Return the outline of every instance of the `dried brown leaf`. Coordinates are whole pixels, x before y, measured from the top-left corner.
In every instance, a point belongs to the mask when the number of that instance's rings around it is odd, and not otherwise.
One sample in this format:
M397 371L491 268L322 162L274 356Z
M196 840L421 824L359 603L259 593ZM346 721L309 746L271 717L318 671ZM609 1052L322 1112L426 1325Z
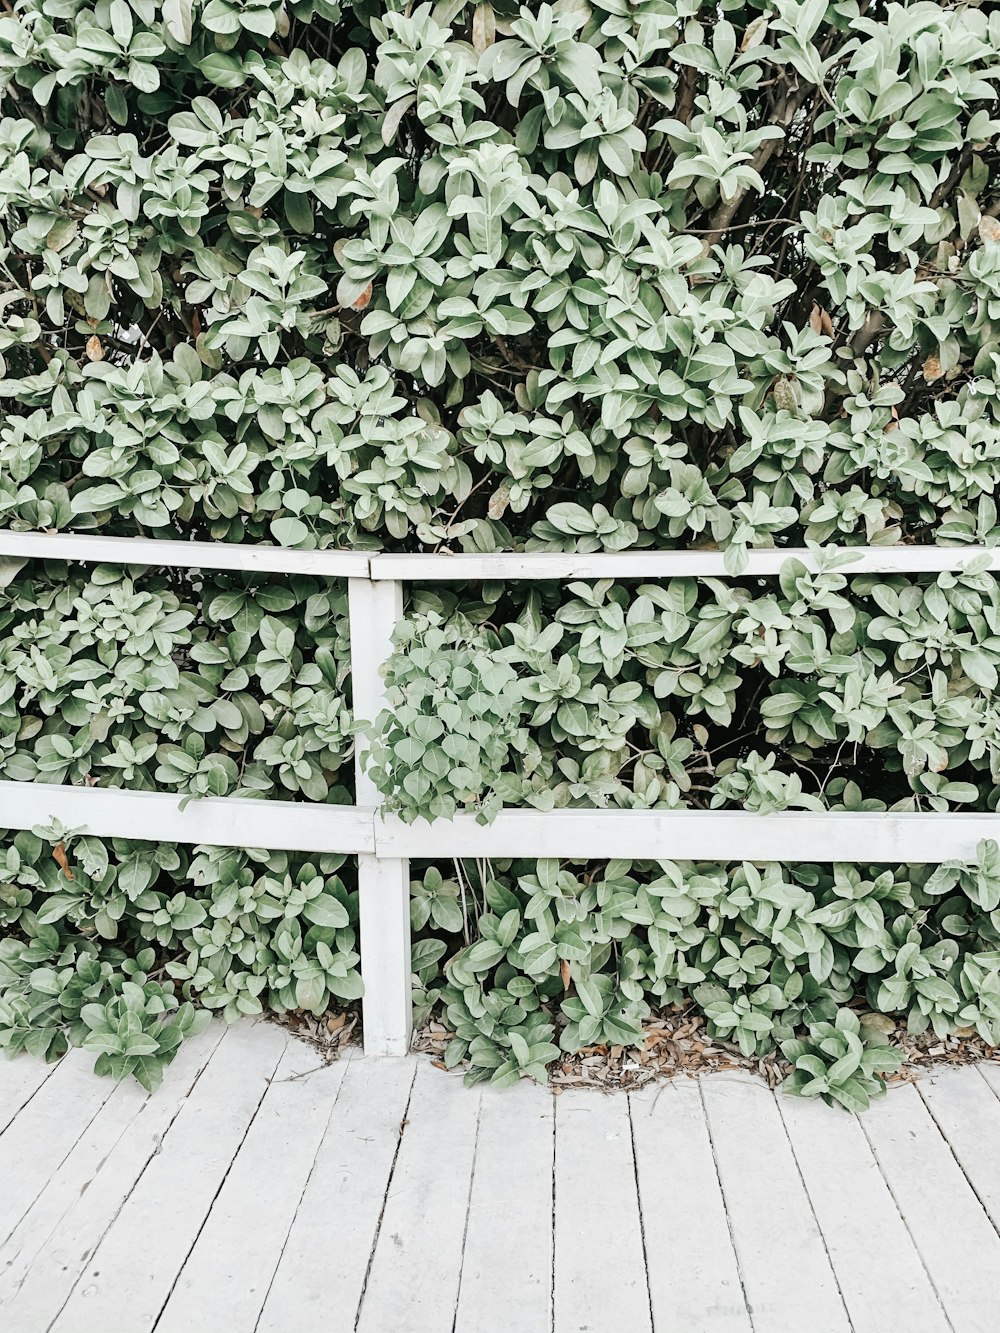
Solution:
M372 299L373 291L373 285L370 281L362 292L351 302L351 308L359 311L365 309Z
M761 44L764 40L768 29L769 17L764 14L754 19L746 28L740 47L740 52L745 52Z
M472 25L472 44L475 50L481 54L490 46L494 44L496 39L496 23L494 10L491 3L479 3L474 13Z
M490 498L487 509L488 517L492 519L500 519L508 507L510 499L510 486L505 480L497 489Z
M65 878L69 881L73 881L75 877L73 873L67 852L64 845L61 841L53 847L52 857L60 868Z

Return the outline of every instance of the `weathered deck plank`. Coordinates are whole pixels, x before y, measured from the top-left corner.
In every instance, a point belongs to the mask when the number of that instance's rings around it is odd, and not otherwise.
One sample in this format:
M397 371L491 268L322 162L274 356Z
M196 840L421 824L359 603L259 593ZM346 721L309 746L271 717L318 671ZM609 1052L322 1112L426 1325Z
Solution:
M859 1119L953 1327L963 1333L994 1333L1000 1323L1000 1297L995 1276L1000 1270L1000 1238L918 1093L911 1084L892 1088L886 1097L877 1102Z
M114 1099L109 1099L64 1165L53 1177L0 1254L0 1327L13 1330L46 1329L63 1304L97 1244L129 1196L221 1039L225 1026L217 1022L204 1033L182 1045L155 1097L145 1097L136 1083L124 1083L115 1095L140 1107L111 1150L99 1157L107 1116Z
M255 1333L353 1333L417 1065L407 1058L373 1060L355 1056L350 1062L267 1296Z
M418 1064L405 1128L388 1190L357 1325L358 1333L383 1333L397 1329L412 1333L451 1333L459 1289L471 1181L476 1149L480 1088L465 1089L460 1078L443 1074L424 1061Z
M115 1091L114 1082L93 1075L94 1056L75 1050L67 1055L24 1107L0 1141L0 1245L5 1243L52 1177L58 1171L103 1105Z
M948 1333L949 1326L933 1286L856 1117L820 1102L779 1095L776 1100L856 1333L883 1333L892 1328L920 1329L920 1333Z
M51 1328L57 1333L105 1333L127 1314L130 1329L152 1328L201 1229L258 1108L287 1043L287 1033L273 1024L235 1025L225 1033L208 1066L122 1208L97 1247Z
M9 1112L0 1152L0 1328L11 1333L172 1333L225 1328L227 1333L493 1333L500 1324L511 1333L802 1333L880 1333L900 1326L926 1333L993 1333L1000 1325L1000 1149L1000 1066L928 1071L916 1085L897 1088L862 1117L773 1094L749 1076L731 1072L620 1096L575 1089L558 1096L527 1082L507 1092L466 1088L422 1059L370 1059L351 1052L330 1068L273 1024L217 1025L182 1048L156 1095L93 1077L89 1058L75 1052L53 1069L15 1061L16 1082L0 1080L0 1109Z
M755 1327L770 1333L801 1333L805 1329L822 1329L824 1333L849 1333L850 1323L826 1247L788 1139L773 1093L747 1073L729 1072L706 1076L701 1082L709 1127L746 1294Z
M289 1042L250 1127L159 1318L156 1333L188 1333L195 1328L255 1327L350 1060L344 1060L324 1069L320 1056L305 1043Z
M959 1067L932 1071L916 1085L920 1095L995 1227L1000 1231L1000 1100L984 1077L969 1077L972 1071Z
M551 1328L552 1293L554 1098L526 1080L505 1091L483 1089L478 1140L461 1279L455 1333L496 1333L498 1310L502 1310L505 1333L533 1333Z
M638 1185L647 1255L649 1287L655 1328L672 1333L751 1333L751 1326L697 1080L680 1079L668 1084L657 1083L629 1096Z
M0 1056L0 1137L18 1114L47 1080L57 1066L22 1053L15 1057Z
M554 1333L575 1333L582 1328L594 1333L650 1333L652 1323L628 1104L625 1096L604 1096L592 1090L569 1090L558 1096L556 1107L554 1301Z

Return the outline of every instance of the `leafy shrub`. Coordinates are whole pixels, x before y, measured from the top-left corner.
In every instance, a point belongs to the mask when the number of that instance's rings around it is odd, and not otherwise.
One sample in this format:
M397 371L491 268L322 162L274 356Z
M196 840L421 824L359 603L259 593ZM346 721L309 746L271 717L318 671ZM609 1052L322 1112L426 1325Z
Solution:
M745 1056L763 1056L778 1047L795 1067L788 1090L859 1108L882 1089L882 1075L899 1067L902 1057L876 1025L846 1006L893 1016L912 1033L975 1031L990 1045L1000 1045L1000 923L997 843L985 842L974 865L880 867L640 862L503 861L456 869L446 894L463 905L450 927L415 909L414 926L421 932L413 952L424 1012L439 1002L455 1035L446 1048L450 1067L467 1061L469 1082L491 1079L504 1085L524 1072L544 1078L543 1062L581 1047L642 1045L644 1019L671 1004L692 1004L707 1018L710 1037L736 1044ZM445 891L442 873L431 866L413 886L415 908L430 883L437 894Z
M0 231L5 419L0 437L0 520L20 528L87 528L301 545L408 545L585 550L721 544L737 571L746 547L782 541L997 541L1000 529L992 493L1000 477L996 345L1000 276L996 138L998 16L991 8L916 0L861 9L855 0L764 0L758 4L544 4L310 0L86 6L27 0L0 20L0 83L9 113L0 126Z
M555 4L307 0L169 0L156 4L21 0L0 22L0 525L305 547L580 551L719 547L735 580L752 546L1000 542L1000 250L996 7L919 0L862 6L856 0L560 1ZM501 805L992 810L1000 799L997 581L980 570L915 580L857 577L828 557L817 575L787 564L780 580L416 591L390 670L390 709L375 735L373 774L390 807L409 819L471 809L487 820ZM977 867L878 870L684 867L584 872L544 865L484 875L474 911L466 872L423 874L414 902L419 1011L444 1001L465 1054L498 1079L540 1070L553 1044L634 1040L645 1006L692 993L719 1033L754 1051L833 1019L854 997L918 1023L974 1025L994 1041L998 1011L993 852ZM350 730L342 595L313 581L65 571L1 562L0 778L348 801ZM333 866L246 853L112 848L106 863L84 838L79 883L55 881L46 853L20 835L5 844L3 992L8 1033L38 1024L38 1049L86 1038L118 1069L152 1070L189 1017L172 993L235 1013L317 1003L356 985L349 923L326 901ZM44 1003L31 978L49 968L68 981ZM448 955L461 909L463 949Z
M777 580L674 579L662 584L571 583L565 591L542 584L517 603L499 588L494 603L467 607L458 599L417 593L415 612L400 626L387 671L388 705L377 721L372 776L388 803L408 819L452 813L462 806L489 820L501 805L743 808L760 813L788 809L922 810L995 809L1000 798L1000 714L996 689L1000 659L1000 582L979 563L964 571L916 578L851 575L839 556L822 556L818 574L790 558Z
M42 571L28 567L0 589L0 778L180 791L195 796L232 794L349 802L347 759L352 751L352 721L347 696L350 657L344 592L319 580L299 577L264 583L255 576L148 574L133 579L118 567L96 566L83 573L47 561Z
M346 858L327 854L311 860L283 853L204 847L187 850L161 844L99 839L57 828L7 835L0 875L0 1048L12 1054L20 1050L57 1060L71 1044L98 1053L96 1072L120 1077L131 1073L147 1088L155 1087L181 1039L202 1029L215 1009L229 1021L270 1010L306 1009L321 1015L330 1004L358 999L362 992L356 947L357 896L338 874Z
M840 1009L834 1022L825 1022L812 1025L808 1039L782 1042L782 1054L794 1065L794 1072L783 1082L784 1091L806 1097L820 1096L829 1104L838 1103L851 1111L862 1111L869 1106L871 1097L885 1094L885 1085L878 1075L897 1070L904 1059L900 1050L891 1048L887 1037L872 1025L863 1023L852 1010Z

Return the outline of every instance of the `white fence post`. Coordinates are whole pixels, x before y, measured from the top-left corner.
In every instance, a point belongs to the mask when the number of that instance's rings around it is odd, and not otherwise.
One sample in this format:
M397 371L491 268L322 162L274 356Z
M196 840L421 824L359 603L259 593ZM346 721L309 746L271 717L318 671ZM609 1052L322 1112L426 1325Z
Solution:
M362 854L358 858L361 970L365 988L363 1000L364 1049L367 1055L405 1055L409 1049L412 1025L412 1006L408 859ZM377 582L353 577L348 580L354 718L373 721L384 703L384 680L380 671L391 650L391 636L403 609L403 587L399 581ZM356 805L370 809L373 822L379 799L375 786L363 770L360 756L367 747L360 736L356 743Z

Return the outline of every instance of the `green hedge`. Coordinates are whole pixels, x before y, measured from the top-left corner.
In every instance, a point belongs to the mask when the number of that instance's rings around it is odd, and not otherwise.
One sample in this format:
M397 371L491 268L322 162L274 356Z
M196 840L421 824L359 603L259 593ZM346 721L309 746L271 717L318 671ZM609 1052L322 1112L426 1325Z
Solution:
M0 870L0 1049L13 1054L23 1049L51 1060L60 1057L71 1043L97 1054L96 1071L119 1077L132 1073L147 1089L157 1085L181 1038L201 1029L214 1009L231 1022L243 1016L301 1008L321 1015L330 1005L358 999L362 992L356 947L357 893L343 856L322 855L311 858L271 852L209 847L182 849L171 845L95 838L57 827L5 835Z
M737 580L751 546L997 543L1000 467L1000 214L997 99L1000 12L978 4L733 0L559 0L554 4L298 0L25 0L0 18L0 522L7 527L379 550L594 550L720 548ZM513 803L994 810L998 800L998 587L984 572L905 581L787 567L781 580L416 591L391 670L394 710L376 737L375 778L404 816ZM350 702L341 592L313 581L118 573L0 561L0 777L349 801ZM106 946L72 923L44 948L125 949L162 1005L170 945L149 944L138 923ZM572 1001L628 1012L621 952L568 962ZM826 1006L813 1045L846 1053L874 1088L887 1056ZM989 994L966 960L993 951L979 923L956 935L960 954L935 966L966 1007ZM52 869L33 843L22 864L46 866L26 916L4 925L4 968L33 953ZM932 930L918 898L903 938L886 925L887 966L910 967L909 930ZM165 850L156 893L188 892L186 853ZM848 962L826 1002L874 1003ZM757 1009L758 980L731 982L724 1003ZM518 1064L538 1073L549 1037L516 1049ZM806 1088L816 1058L789 1047ZM107 984L124 986L125 963L108 957ZM563 1021L546 995L542 1027ZM813 909L787 908L798 929Z
M861 1109L882 1087L877 1073L897 1068L903 1057L885 1044L884 1023L866 1022L864 1011L892 1016L911 1032L973 1030L990 1046L1000 1043L1000 848L983 843L976 864L938 867L803 866L613 861L601 864L545 860L428 868L413 887L414 959L424 987L418 996L418 1018L441 1002L456 1037L446 1049L447 1064L470 1060L469 1081L511 1082L525 1072L544 1078L544 1062L582 1047L642 1045L642 1022L655 1009L692 1002L707 1017L709 1036L737 1043L745 1057L780 1049L797 1067L789 1088ZM446 950L452 954L441 976L439 959Z
M344 585L299 576L277 579L251 575L148 573L133 576L119 567L32 563L0 590L0 779L115 786L203 795L269 796L349 803L352 799L352 721L349 699L350 650Z

